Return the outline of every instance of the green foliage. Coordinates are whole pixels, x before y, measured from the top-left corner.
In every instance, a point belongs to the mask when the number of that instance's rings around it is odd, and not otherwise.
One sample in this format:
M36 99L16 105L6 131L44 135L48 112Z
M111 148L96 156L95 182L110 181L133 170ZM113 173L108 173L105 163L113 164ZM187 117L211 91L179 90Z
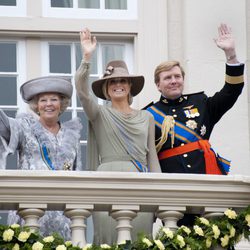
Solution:
M82 248L75 246L74 247L70 241L65 242L61 237L56 234L47 237L43 237L37 232L32 232L26 227L21 227L16 224L10 226L0 225L0 249L3 250L100 250L104 249L115 250L178 250L209 250L218 245L224 247L225 249L233 247L236 244L243 238L249 240L250 236L250 205L246 209L237 214L233 209L227 209L224 213L224 215L218 218L208 220L202 217L197 217L194 226L190 228L183 226L180 227L174 232L167 228L161 228L154 239L142 234L138 235L137 240L133 242L129 241L124 242L118 245L111 245L103 244L99 246L90 244L88 244Z

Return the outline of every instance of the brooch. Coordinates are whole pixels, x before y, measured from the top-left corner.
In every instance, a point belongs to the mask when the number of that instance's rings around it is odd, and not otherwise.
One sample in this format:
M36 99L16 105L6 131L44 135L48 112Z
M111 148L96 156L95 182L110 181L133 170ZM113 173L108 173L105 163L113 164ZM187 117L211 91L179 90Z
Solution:
M65 162L63 166L63 170L71 170L72 169L72 165L68 162Z
M114 67L110 65L106 70L103 77L109 76L112 75L113 71L114 71Z

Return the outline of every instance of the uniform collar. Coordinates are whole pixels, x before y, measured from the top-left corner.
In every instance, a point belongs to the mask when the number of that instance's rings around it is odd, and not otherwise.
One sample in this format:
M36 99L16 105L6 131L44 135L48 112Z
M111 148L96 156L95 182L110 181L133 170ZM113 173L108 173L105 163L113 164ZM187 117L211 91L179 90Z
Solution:
M189 98L185 95L183 95L178 98L174 100L167 99L166 97L162 96L160 98L160 102L166 105L170 106L174 105L178 105L186 101Z

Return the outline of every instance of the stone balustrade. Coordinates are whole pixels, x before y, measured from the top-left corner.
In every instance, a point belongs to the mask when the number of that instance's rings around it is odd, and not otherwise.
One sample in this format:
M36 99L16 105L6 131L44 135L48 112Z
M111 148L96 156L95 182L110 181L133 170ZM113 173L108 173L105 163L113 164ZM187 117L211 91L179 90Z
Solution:
M60 210L64 211L65 215L71 219L72 239L73 243L82 246L86 244L85 234L86 230L85 219L89 217L93 211L108 211L110 215L117 220L117 232L118 234L117 243L131 239L131 222L136 216L138 211L154 212L160 220L164 222L165 226L175 230L177 227L177 222L183 215L183 213L197 213L209 218L220 215L229 207L239 211L250 204L250 176L233 175L229 176L172 174L150 173L102 172L92 172L84 171L78 172L54 171L0 170L0 210L18 210L20 215L24 218L26 224L33 230L38 229L38 219L44 214L45 210ZM243 244L236 249L249 249L249 245Z

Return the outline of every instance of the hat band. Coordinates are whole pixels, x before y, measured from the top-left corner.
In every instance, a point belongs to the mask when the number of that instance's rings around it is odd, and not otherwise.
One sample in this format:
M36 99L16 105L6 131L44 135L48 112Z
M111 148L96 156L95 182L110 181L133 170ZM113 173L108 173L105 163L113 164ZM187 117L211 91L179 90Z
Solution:
M104 75L103 77L105 78L108 77L117 77L115 76L120 77L118 76L130 77L130 76L127 70L123 68L117 67L116 69L115 67L113 71L109 71L107 70Z

